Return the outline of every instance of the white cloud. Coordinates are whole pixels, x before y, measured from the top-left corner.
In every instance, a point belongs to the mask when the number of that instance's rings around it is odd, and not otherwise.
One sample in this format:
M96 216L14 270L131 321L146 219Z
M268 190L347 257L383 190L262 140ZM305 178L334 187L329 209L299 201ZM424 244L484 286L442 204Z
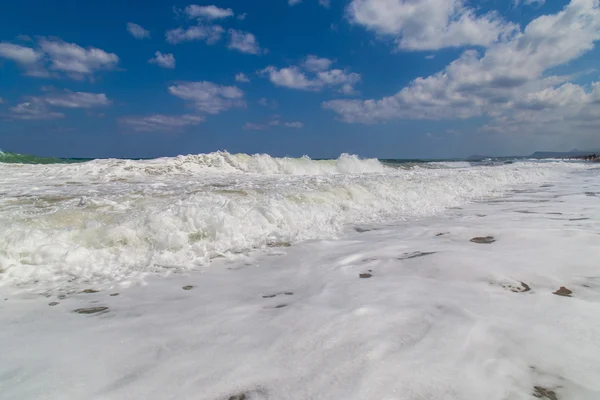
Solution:
M29 47L7 43L0 43L0 58L8 59L17 63L24 70L26 75L41 77L48 76L48 73L43 66L43 53L35 49Z
M309 71L313 72L322 71L328 70L333 62L332 60L325 58L320 58L314 55L309 55L303 63L303 67Z
M169 68L171 69L175 68L176 61L174 55L169 53L170 54L164 54L159 51L155 51L155 57L152 58L147 61L150 63L156 64L159 66L165 68Z
M504 21L495 12L477 16L475 10L467 7L463 1L457 0L423 0L419 1L381 0L352 0L347 9L348 18L352 23L360 25L381 35L393 36L399 48L409 50L432 50L448 47L456 47L468 45L488 46L517 29L516 25Z
M269 66L260 72L268 74L269 79L274 85L284 87L301 90L314 91L318 91L327 86L343 86L343 91L349 93L353 92L353 85L360 81L361 78L359 74L345 71L340 69L336 69L316 72L313 78L309 77L298 67L294 66L278 69L272 66Z
M304 73L297 67L293 66L291 67L278 69L272 66L269 66L260 72L267 73L271 82L275 85L294 89L307 90L319 90L322 85L317 81L308 79Z
M224 31L222 27L217 25L205 26L192 26L185 29L181 28L170 30L166 32L166 39L168 43L175 44L186 41L192 41L199 40L204 41L208 44L214 44L220 40Z
M36 63L42 58L43 54L31 48L23 46L13 44L9 43L0 43L0 57L4 58L9 59L18 63L26 65Z
M0 97L0 104L2 104L6 101L4 99Z
M195 115L182 115L176 116L172 115L154 114L155 115L124 117L119 120L120 124L138 132L165 131L178 131L190 126L198 125L204 121L204 117Z
M244 53L253 54L257 55L261 53L261 49L256 38L253 34L233 29L229 29L230 38L230 42L228 46L229 49L234 49Z
M592 90L566 83L569 77L544 76L549 69L570 62L593 48L595 41L600 40L600 9L597 0L574 0L557 14L542 16L530 22L523 31L516 34L509 40L503 40L490 46L483 55L473 50L466 51L443 70L426 78L417 78L393 96L362 101L356 100L336 100L323 103L323 107L337 112L345 122L372 123L396 118L419 119L463 119L486 115L494 120L487 128L500 126L504 129L530 121L541 126L542 121L560 120L564 122L578 114L588 119L594 117L590 99L598 93L596 87Z
M322 71L317 73L317 79L321 82L326 85L337 85L348 84L352 85L360 81L361 78L359 74L355 73L348 73L342 70L338 69L335 69L327 71Z
M98 93L76 92L66 91L62 94L50 94L44 97L35 97L36 101L44 102L51 106L66 108L90 108L100 106L106 106L111 104L111 102L104 93Z
M234 86L223 86L204 81L202 82L182 82L176 85L169 87L169 92L173 95L187 101L191 102L194 107L199 111L211 114L217 114L233 107L238 107L246 105L243 99L244 94L240 89Z
M50 69L57 71L63 72L75 79L80 79L86 76L90 76L95 72L101 70L111 70L115 69L119 61L118 55L99 49L92 47L86 49L73 43L69 43L56 39L41 39L39 43L41 50L50 58Z
M243 73L238 73L237 75L236 73L235 80L238 82L246 83L250 82L250 79Z
M57 94L52 88L47 95L41 96L34 96L26 98L26 101L9 108L8 118L12 119L33 120L47 120L65 118L63 113L52 110L52 107L74 109L89 109L94 107L107 106L111 104L111 102L104 93L73 92L68 90Z
M10 113L8 117L12 119L29 120L45 120L60 119L66 117L63 113L51 111L45 102L32 99L33 100L21 103L9 109Z
M353 95L357 94L357 93L352 84L348 83L346 83L342 85L342 86L339 90L342 94L349 95Z
M0 57L12 60L20 65L25 71L26 75L39 77L58 76L61 72L74 79L82 79L86 77L92 77L95 72L102 70L112 70L116 68L119 61L117 54L107 52L101 49L90 47L86 49L74 43L68 43L56 38L40 38L35 49L30 47L6 43L0 43ZM51 74L48 69L52 70L56 73Z
M514 102L514 106L521 109L538 110L549 109L561 107L567 107L571 105L579 105L592 102L600 92L596 84L593 91L587 92L582 86L566 83L556 88L548 88L535 92L526 93Z
M288 0L288 4L291 6L293 6L302 2L302 0Z
M224 9L218 7L214 5L204 6L193 5L189 5L184 10L186 14L189 18L198 18L206 20L211 20L222 19L234 16L234 12L230 8Z
M290 128L294 128L298 129L303 127L304 125L303 123L299 122L288 122L284 123L284 126Z
M139 25L134 23L129 22L127 25L127 29L128 31L134 38L139 39L150 38L150 32Z
M247 13L243 13L243 14L238 15L236 18L241 21L245 20L247 16Z

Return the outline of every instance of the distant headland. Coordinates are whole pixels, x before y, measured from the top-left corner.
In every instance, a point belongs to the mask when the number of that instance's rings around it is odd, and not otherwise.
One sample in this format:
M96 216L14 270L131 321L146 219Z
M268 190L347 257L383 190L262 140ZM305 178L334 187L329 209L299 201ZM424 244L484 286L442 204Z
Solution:
M497 159L524 158L530 158L543 159L547 158L568 159L578 159L591 160L596 162L600 162L600 149L582 150L575 149L563 152L551 151L537 151L528 156L499 157L488 156L484 155L473 155L468 157L467 160L474 160Z
M600 149L595 149L583 151L578 149L574 149L567 152L558 152L538 151L533 153L530 157L533 158L579 158L588 157L594 155L600 155Z

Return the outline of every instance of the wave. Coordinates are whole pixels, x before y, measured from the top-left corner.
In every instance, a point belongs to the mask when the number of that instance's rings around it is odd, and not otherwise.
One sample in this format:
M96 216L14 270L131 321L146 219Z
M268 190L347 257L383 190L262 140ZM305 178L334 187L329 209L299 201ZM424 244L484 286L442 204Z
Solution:
M96 160L80 164L57 164L48 166L0 164L0 268L0 284L28 284L40 282L61 287L72 281L103 282L129 282L139 280L147 273L168 273L175 270L190 270L209 263L214 257L231 257L268 246L287 244L310 239L333 238L340 236L348 226L424 217L488 196L497 196L513 185L543 181L584 166L564 163L518 163L493 167L399 169L386 166L373 159L364 160L347 154L330 161L213 153L152 160Z
M140 174L144 175L187 174L210 173L233 173L274 175L318 175L341 174L353 174L383 172L388 168L376 159L361 159L354 155L342 154L338 159L330 160L313 160L308 157L294 158L286 157L278 158L263 154L248 155L244 154L231 154L227 152L216 152L212 153L161 158L149 160L119 160L111 159L90 161L90 167L102 169L102 173L122 175Z
M353 173L382 172L386 167L376 159L361 159L354 155L343 154L336 160L313 160L306 156L299 158L277 158L264 154L249 155L245 154L233 154L223 151L205 154L189 155L151 159L100 159L40 157L32 155L0 151L0 163L25 164L57 164L86 163L91 173L100 173L126 175L140 173L152 175L205 172L218 170L225 173L287 174L292 175L312 175L342 173Z

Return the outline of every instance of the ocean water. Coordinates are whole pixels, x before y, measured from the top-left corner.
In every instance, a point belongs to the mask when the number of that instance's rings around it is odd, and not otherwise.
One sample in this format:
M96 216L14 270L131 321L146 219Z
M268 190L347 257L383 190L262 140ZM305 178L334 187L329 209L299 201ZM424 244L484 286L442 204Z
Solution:
M214 400L317 399L388 400L457 399L523 400L535 398L589 400L600 399L600 223L600 169L596 164L538 160L421 161L375 160L343 155L334 161L211 153L150 160L56 160L48 164L0 162L0 394L11 399L199 399ZM470 241L475 237L492 237L487 244ZM563 285L571 296L554 295Z

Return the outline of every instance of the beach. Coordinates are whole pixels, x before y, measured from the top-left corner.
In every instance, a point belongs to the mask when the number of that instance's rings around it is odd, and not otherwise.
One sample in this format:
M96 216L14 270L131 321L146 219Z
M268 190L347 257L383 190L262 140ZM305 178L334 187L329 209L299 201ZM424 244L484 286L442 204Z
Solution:
M214 154L144 161L99 160L78 164L30 165L1 163L0 249L0 392L5 399L192 399L220 400L305 399L491 399L547 399L592 400L600 398L600 170L596 164L522 160L508 164L438 163L393 166L348 155L328 161Z

